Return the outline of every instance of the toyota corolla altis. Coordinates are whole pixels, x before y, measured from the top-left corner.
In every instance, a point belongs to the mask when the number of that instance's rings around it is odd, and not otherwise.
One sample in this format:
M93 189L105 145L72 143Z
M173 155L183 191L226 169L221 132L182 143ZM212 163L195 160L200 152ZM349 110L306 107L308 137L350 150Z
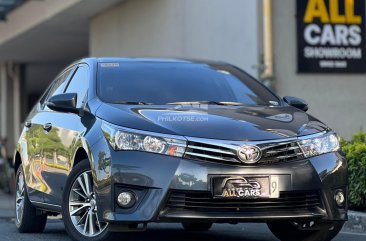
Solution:
M215 223L265 222L276 237L282 240L330 240L339 232L347 218L347 162L340 150L339 139L335 132L318 120L306 113L308 106L303 100L293 97L280 98L260 83L238 68L227 63L159 59L112 58L86 58L71 65L58 75L33 109L27 118L14 155L17 185L16 200L16 226L20 232L43 232L48 215L62 214L67 232L75 240L102 241L120 232L145 230L150 222L179 222L187 230L206 231Z

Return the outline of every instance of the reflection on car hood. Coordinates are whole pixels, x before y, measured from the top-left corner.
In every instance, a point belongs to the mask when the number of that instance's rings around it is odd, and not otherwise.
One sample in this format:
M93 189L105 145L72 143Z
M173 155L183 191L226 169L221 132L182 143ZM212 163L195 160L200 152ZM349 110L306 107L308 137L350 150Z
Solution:
M185 106L180 105L176 106L172 105L147 105L137 106L110 104L104 104L97 110L97 116L106 121L121 126L136 129L169 134L204 138L230 140L253 141L287 138L305 135L314 134L329 129L326 125L304 112L292 107L268 107L228 106L206 105L195 106L191 105Z

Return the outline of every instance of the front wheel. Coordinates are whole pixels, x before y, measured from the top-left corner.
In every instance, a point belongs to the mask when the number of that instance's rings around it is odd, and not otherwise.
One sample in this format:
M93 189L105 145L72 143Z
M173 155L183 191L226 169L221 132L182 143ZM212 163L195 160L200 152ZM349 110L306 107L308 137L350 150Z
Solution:
M63 203L62 214L64 223L66 230L73 240L80 241L103 241L109 239L112 234L108 228L108 223L100 222L97 213L98 204L95 193L94 193L92 176L90 168L89 160L85 159L76 165L70 174L65 186L63 197Z
M316 224L315 222L302 223L292 222L277 222L267 223L270 230L276 237L282 241L293 241L295 236L296 241L329 241L333 239L340 231L343 227L344 221L334 221L332 222L324 222ZM315 225L317 226L310 226Z

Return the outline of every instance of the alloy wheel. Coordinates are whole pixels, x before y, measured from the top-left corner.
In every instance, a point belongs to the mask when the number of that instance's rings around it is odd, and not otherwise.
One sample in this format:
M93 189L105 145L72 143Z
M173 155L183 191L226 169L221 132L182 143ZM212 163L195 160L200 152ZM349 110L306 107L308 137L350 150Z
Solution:
M24 203L25 187L24 176L22 172L20 172L17 179L16 192L16 219L17 223L21 223L24 211Z
M91 171L85 171L78 176L75 180L70 191L69 198L69 213L72 223L77 231L84 236L89 237L93 237L97 236L103 232L107 228L108 224L104 222L100 222L97 215L97 203L96 196L93 190L93 183L91 173Z

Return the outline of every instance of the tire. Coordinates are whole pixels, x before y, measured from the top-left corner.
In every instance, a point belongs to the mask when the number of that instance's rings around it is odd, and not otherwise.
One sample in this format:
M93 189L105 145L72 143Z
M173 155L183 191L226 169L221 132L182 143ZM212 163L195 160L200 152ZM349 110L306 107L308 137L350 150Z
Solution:
M6 193L7 191L8 185L7 180L6 163L4 163L0 158L0 189L3 189Z
M40 233L44 230L47 220L47 215L36 209L31 203L28 196L22 165L20 165L17 171L16 176L16 191L15 204L16 202L15 209L16 207L15 214L16 214L15 223L17 228L20 233Z
M13 174L12 169L9 164L10 163L6 163L5 165L5 169L2 175L4 175L5 179L5 183L4 192L8 194L10 194L14 193L14 186L15 188L14 179L14 172Z
M185 222L183 223L182 224L183 228L188 231L207 231L211 228L213 224L208 222L209 223L202 222L204 223Z
M335 221L333 222L329 222L319 223L318 229L306 230L300 230L294 223L288 222L279 222L267 223L270 230L276 237L282 241L293 241L295 236L296 241L329 241L333 239L340 231L343 227L344 221Z
M72 239L76 241L103 241L111 238L112 234L109 230L108 223L99 222L96 212L97 203L94 192L89 160L85 159L77 164L70 173L66 183L63 195L62 213L64 225L67 232ZM84 205L78 205L75 203L83 203ZM89 187L87 187L87 183L89 183ZM90 226L90 219L92 224ZM80 180L83 185L80 184ZM74 215L70 214L74 212ZM71 190L76 190L76 192Z

